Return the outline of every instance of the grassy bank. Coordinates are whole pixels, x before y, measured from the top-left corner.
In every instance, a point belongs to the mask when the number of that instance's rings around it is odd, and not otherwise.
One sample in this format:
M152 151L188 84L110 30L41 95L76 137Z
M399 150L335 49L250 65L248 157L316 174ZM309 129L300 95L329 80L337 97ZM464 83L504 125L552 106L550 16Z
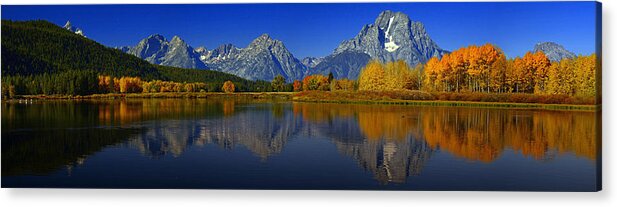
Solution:
M206 92L171 92L159 93L97 94L82 96L56 95L28 95L18 96L17 99L54 100L96 100L119 99L153 99L160 98L219 99L232 98L266 100L287 100L301 102L342 103L367 104L389 104L423 106L479 107L488 108L514 108L537 109L562 110L578 110L595 111L600 109L600 105L590 104L568 104L546 103L534 103L531 101L546 101L548 96L537 96L526 94L499 94L496 96L489 96L492 94L476 94L430 93L419 91L407 91L370 92L372 91L318 91L290 92L250 92L228 93ZM558 97L556 100L567 100L577 103L589 103L590 100Z
M71 100L98 99L133 99L140 98L144 99L155 98L198 98L202 99L213 98L240 98L263 99L280 99L291 100L293 93L291 92L247 92L229 93L207 92L167 92L163 93L136 93L120 94L116 93L104 94L97 94L81 96L61 95L26 95L18 96L17 99L41 99L56 100L60 99Z
M292 100L300 102L344 103L375 104L394 104L403 105L426 106L441 106L464 107L502 108L548 109L549 110L576 110L595 111L600 109L600 105L588 104L561 104L533 103L501 102L500 99L509 98L504 96L484 101L477 101L472 97L465 97L459 94L458 96L462 100L445 100L437 94L433 94L420 91L398 91L382 92L360 91L335 91L331 92L325 91L307 91L295 94ZM513 99L524 101L534 99L525 99L515 95Z

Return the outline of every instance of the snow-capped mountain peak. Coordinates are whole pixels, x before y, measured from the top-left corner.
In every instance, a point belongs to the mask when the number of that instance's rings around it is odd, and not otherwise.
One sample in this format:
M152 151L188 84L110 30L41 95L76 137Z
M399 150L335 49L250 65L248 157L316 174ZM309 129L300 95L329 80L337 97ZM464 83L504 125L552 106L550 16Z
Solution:
M85 37L83 30L82 30L79 28L73 27L70 21L71 20L67 21L63 27L63 28L68 30L74 33L82 36Z
M169 42L163 35L157 34L153 34L140 41L137 46L131 48L126 52L141 58L155 64L186 68L191 68L206 69L207 67L200 59L200 55L196 53L194 49L192 48L179 37L175 35Z
M63 27L64 29L71 30L73 29L70 21L71 20L67 21Z
M222 45L211 51L204 61L207 64L212 68L225 72L237 75L252 80L271 80L277 75L281 75L289 81L303 78L306 67L297 59L288 50L281 41L273 38L267 34L263 34L256 38L245 48L237 48L230 44Z
M425 62L429 59L434 56L440 57L445 51L440 48L428 35L422 23L411 21L409 17L403 13L386 10L380 13L373 24L365 25L355 38L345 41L335 50L334 54L345 52L358 52L365 53L384 62L397 60L401 59L412 65Z
M332 72L336 78L345 78L356 79L362 67L371 59L375 59L385 62L400 60L404 60L412 66L420 63L424 63L433 57L440 57L447 52L439 47L430 37L427 33L422 23L412 21L405 13L386 10L380 13L375 20L373 24L366 24L354 38L342 42L334 51L331 55L326 57L316 65L311 67L310 73L316 73L327 74Z

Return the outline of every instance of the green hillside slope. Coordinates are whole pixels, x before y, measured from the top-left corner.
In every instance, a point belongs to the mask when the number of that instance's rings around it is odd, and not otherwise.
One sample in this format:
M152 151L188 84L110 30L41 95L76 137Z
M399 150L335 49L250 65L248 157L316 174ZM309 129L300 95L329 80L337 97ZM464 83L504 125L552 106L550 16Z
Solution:
M16 21L2 20L2 46L1 65L2 81L4 85L13 85L17 94L71 94L80 95L96 93L97 75L108 75L116 77L128 76L139 77L144 80L161 80L179 82L200 82L221 84L227 80L233 81L236 85L238 91L248 91L267 90L266 83L250 81L233 75L216 71L177 68L155 65L136 57L108 47L64 29L52 23L41 20L20 22Z

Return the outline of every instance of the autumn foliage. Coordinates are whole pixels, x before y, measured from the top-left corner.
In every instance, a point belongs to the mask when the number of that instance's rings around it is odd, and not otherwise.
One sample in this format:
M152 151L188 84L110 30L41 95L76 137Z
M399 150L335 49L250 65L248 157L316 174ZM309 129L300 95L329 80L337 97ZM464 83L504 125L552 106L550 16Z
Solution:
M557 63L552 64L548 70L547 75L546 88L546 92L550 94L559 94L575 96L595 96L598 92L596 87L600 85L596 81L596 72L597 68L596 59L596 55L594 54L588 56L581 56L571 59L565 59Z
M314 74L316 75L311 75L304 78L302 82L303 84L302 88L306 91L307 90L318 90L325 91L330 90L328 77L320 74Z
M363 69L358 78L359 90L381 91L386 89L385 84L385 70L383 65L378 61L372 59Z
M225 93L233 93L235 90L235 86L232 81L228 81L224 82L222 89Z
M445 54L440 60L434 57L429 60L424 67L424 89L430 91L457 92L466 91L477 92L500 92L504 91L503 85L505 81L505 71L506 61L505 54L499 49L491 44L486 44L478 47L474 45L456 50L449 54Z
M571 59L564 59L559 62L551 62L546 55L541 52L527 52L524 56L506 60L504 53L498 48L491 44L486 44L481 46L474 45L457 50L445 55L440 59L433 57L424 65L424 81L423 90L437 92L474 92L497 93L528 93L533 94L581 96L592 97L596 95L596 66L597 60L595 54L588 56L581 56Z
M194 83L180 83L169 81L154 80L152 81L144 81L137 77L124 77L116 78L109 76L100 75L98 78L98 90L102 93L152 93L175 92L211 92L221 90L220 84L198 82Z
M377 60L369 61L361 71L356 82L344 79L338 80L334 79L330 80L330 91L346 91L359 90L347 97L356 101L361 92L372 92L367 100L378 100L386 98L402 100L437 100L460 101L497 102L530 103L557 104L594 104L599 102L598 92L600 83L596 82L598 62L596 55L580 56L570 59L564 59L558 62L551 62L546 55L541 52L527 52L524 56L507 59L502 50L491 44L479 46L473 45L456 50L440 58L436 57L431 58L424 64L418 64L412 68L403 60L383 63ZM302 90L306 91L315 90L327 90L328 79L322 75L307 76L303 81ZM342 101L343 94L337 93L336 97L311 93L296 94L299 99L313 99L335 101ZM427 93L420 99L411 99L399 95L411 90L420 90ZM295 91L300 91L299 83L295 82Z
M332 91L354 91L355 89L355 81L347 79L342 79L338 80L334 79L330 84L331 88L329 89Z
M409 65L405 61L401 60L384 64L376 60L371 60L362 70L358 79L359 90L378 91L383 91L407 89L414 90L419 89L421 77L420 76L419 68L411 69Z
M119 85L120 93L135 93L142 92L142 82L140 78L138 77L123 77L119 79Z
M298 80L294 80L293 85L293 91L298 92L298 91L302 91L302 82Z

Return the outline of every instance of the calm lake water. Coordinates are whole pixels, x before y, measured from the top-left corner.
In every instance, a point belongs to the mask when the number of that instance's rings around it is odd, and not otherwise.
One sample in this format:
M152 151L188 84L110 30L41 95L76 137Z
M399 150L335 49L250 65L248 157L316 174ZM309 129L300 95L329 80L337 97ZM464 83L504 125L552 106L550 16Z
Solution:
M28 103L2 103L2 174L1 187L136 188L215 188L244 189L381 189L404 190L505 190L548 191L595 191L598 173L597 131L600 124L595 112L523 110L451 107L419 107L405 106L301 103L266 101L183 99L157 99L149 100L85 101L48 101Z

